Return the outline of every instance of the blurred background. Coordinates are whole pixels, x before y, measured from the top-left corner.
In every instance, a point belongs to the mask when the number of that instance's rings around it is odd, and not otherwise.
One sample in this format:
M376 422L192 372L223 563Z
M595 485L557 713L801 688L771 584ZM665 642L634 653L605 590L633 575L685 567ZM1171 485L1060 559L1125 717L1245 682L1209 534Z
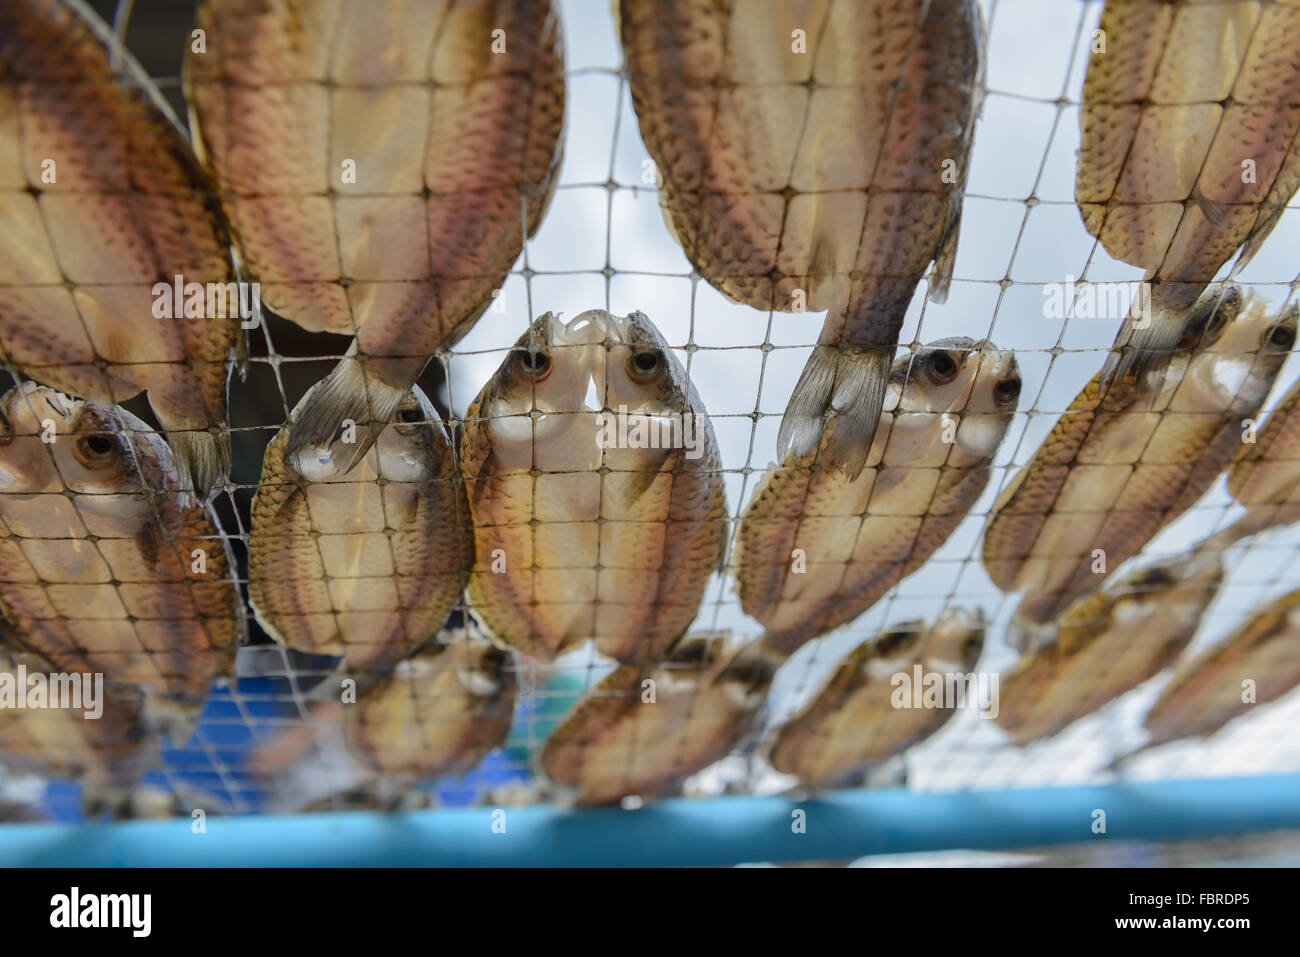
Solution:
M1000 671L1016 659L1001 637L1016 605L990 582L979 561L979 541L990 505L1085 383L1098 371L1118 329L1118 319L1044 318L1044 286L1075 280L1138 281L1141 270L1113 261L1084 229L1073 198L1080 93L1100 1L981 0L989 35L987 93L976 134L952 292L943 306L927 302L918 288L901 337L902 348L961 334L1015 350L1024 384L1018 413L996 457L993 479L971 514L929 563L853 623L805 647L781 671L759 728L735 754L687 782L686 794L780 793L794 782L765 766L757 747L766 733L800 707L849 649L894 624L913 619L932 621L949 607L980 608L991 624L979 670ZM565 160L550 211L503 289L504 313L488 312L458 346L430 363L420 383L444 414L461 415L532 318L550 310L570 317L589 308L646 312L674 347L700 393L720 441L729 511L738 515L774 454L781 413L820 329L825 313L767 314L731 303L697 277L666 228L620 66L622 59L608 0L559 0L569 74ZM341 742L327 732L309 736L308 759L282 769L274 786L249 771L250 756L259 744L303 726L304 691L333 661L283 653L251 622L252 646L240 653L240 678L216 687L195 736L184 748L170 748L149 782L229 813L352 807L357 774ZM967 710L879 776L920 791L1037 786L1112 779L1109 760L1142 744L1141 718L1168 677L1167 672L1047 741L1016 749L996 725ZM251 335L247 379L231 382L236 489L217 503L239 561L264 447L302 395L347 348L347 338L310 334L271 315ZM533 798L531 756L576 697L610 669L584 651L522 673L520 709L509 742L463 779L428 783L428 801L444 806ZM1133 778L1234 776L1300 770L1300 692L1229 724L1211 741L1172 744L1133 760L1123 772ZM1300 530L1292 529L1240 545L1229 554L1229 578L1206 614L1188 655L1216 642L1268 600L1300 586ZM1254 841L1202 842L1179 849L1108 843L1106 852L1037 850L1014 854L924 855L925 863L1200 863L1300 861L1300 838L1271 834ZM197 4L186 0L91 0L184 117L178 72ZM1239 281L1278 308L1295 296L1300 209L1291 208ZM1196 507L1152 542L1138 561L1178 554L1240 513L1220 482ZM59 821L80 818L77 785L20 778L0 770L0 796ZM755 638L761 629L740 610L730 574L716 575L694 627ZM1278 379L1268 409L1300 376L1294 354Z

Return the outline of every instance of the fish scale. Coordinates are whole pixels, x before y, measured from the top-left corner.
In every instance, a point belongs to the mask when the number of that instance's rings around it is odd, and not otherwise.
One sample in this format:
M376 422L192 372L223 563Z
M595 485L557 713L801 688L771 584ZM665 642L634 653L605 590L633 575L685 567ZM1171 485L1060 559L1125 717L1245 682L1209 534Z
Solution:
M387 4L382 14L360 0L204 0L198 23L207 33L207 51L187 55L186 89L207 163L236 231L245 264L273 310L307 329L355 335L353 347L302 411L288 440L291 454L313 445L333 449L338 470L346 473L373 443L373 429L361 430L355 443L337 442L343 421L385 423L433 353L461 338L486 307L538 225L558 173L564 112L564 76L558 17L547 0L474 0L455 4L408 0ZM343 179L343 163L355 162L355 182Z
M1253 1L1169 4L1152 0L1108 0L1100 22L1106 48L1093 47L1084 88L1075 197L1086 227L1116 259L1145 269L1152 284L1148 317L1130 314L1120 331L1103 376L1104 382L1142 374L1169 360L1181 331L1184 316L1222 267L1241 250L1234 270L1244 268L1274 228L1300 181L1300 6L1290 3L1262 4Z
M823 451L824 462L856 476L880 413L889 367L906 309L928 264L938 261L930 283L931 299L944 300L951 275L981 73L982 30L978 8L967 0L817 0L779 3L622 0L619 17L632 97L643 140L661 175L660 199L669 228L698 272L728 298L760 310L829 311L812 358L795 389L778 438L779 454L805 455L817 448L828 410L839 416L841 440ZM807 54L794 52L794 30L804 30Z
M82 18L84 8L54 0L14 0L0 8L0 348L7 361L53 387L108 405L144 392L166 431L187 483L204 495L230 472L229 436L209 429L226 425L226 369L240 339L236 316L158 316L154 285L181 275L186 283L226 283L234 278L226 225L191 149L147 77L129 56L120 74L110 67L103 23ZM52 183L44 176L46 159L54 162Z
M252 502L249 547L249 592L256 615L270 634L288 646L306 652L343 655L349 671L382 675L438 631L462 592L472 563L473 543L464 488L459 479L449 437L429 400L416 388L360 464L341 479L319 463L295 467L286 453L289 429L282 427L266 449L259 488Z
M1221 306L1212 298L1203 301L1187 330L1188 350L1149 379L1145 395L1132 390L1104 392L1100 375L1087 384L1028 463L1003 490L993 508L983 544L983 563L993 582L1005 591L1026 590L1016 613L1022 620L1047 623L1075 599L1098 587L1106 575L1093 571L1098 549L1104 553L1104 568L1113 570L1140 551L1155 535L1199 500L1242 447L1242 420L1257 415L1294 342L1297 310L1276 318L1260 302L1250 302L1243 313L1239 295L1233 291ZM1220 375L1233 376L1235 367L1247 370L1227 395Z
M465 416L461 462L475 528L476 558L468 589L469 601L502 643L544 662L593 638L599 652L620 661L642 663L660 661L695 618L710 575L719 568L727 534L726 504L716 439L701 402L660 334L642 313L623 318L592 309L565 324L548 313L520 338ZM599 409L584 408L589 387L598 389L605 413L692 416L700 455L691 459L683 448L600 447ZM653 380L638 384L625 369L634 354L653 354L659 364ZM545 377L534 382L522 365L531 348L549 359Z
M923 565L957 527L988 484L991 460L1011 419L1019 389L1019 373L1012 355L964 338L934 342L894 363L885 412L866 458L864 471L855 480L821 466L818 452L765 472L742 519L735 562L742 609L766 627L763 643L786 654L866 611L895 585ZM951 362L951 378L932 378L937 356ZM793 565L801 550L805 568L798 572Z
M184 489L167 445L141 421L122 410L76 401L30 382L12 388L0 401L7 441L0 448L0 472L6 480L0 503L5 535L0 540L0 594L14 645L40 655L62 671L103 671L109 681L149 687L148 704L179 733L196 717L213 678L228 674L243 630L243 609L229 570L229 558L210 510ZM40 439L47 422L55 427L54 442L48 446Z
M938 732L957 713L954 707L895 707L895 674L913 675L913 666L921 664L926 674L959 665L965 674L976 666L984 642L984 623L980 614L954 610L941 617L931 628L919 620L902 623L850 652L809 701L776 731L767 753L771 764L780 773L796 775L802 783L817 787L833 787L898 754ZM882 666L893 673L887 678L870 671Z

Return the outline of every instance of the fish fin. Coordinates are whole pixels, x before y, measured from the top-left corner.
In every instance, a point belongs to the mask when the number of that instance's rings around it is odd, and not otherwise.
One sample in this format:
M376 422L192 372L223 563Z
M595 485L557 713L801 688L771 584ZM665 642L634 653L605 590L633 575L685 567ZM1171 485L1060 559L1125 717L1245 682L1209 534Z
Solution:
M388 421L409 390L409 385L393 386L366 374L363 363L354 357L348 356L340 360L307 400L293 423L286 448L286 459L292 463L301 452L311 446L329 449L336 473L347 474L362 460L376 440L378 428ZM354 423L357 429L354 443L343 443L338 437L345 420Z
M178 429L173 431L164 426L169 443L181 472L182 484L184 488L192 490L201 501L206 501L215 486L225 481L231 469L231 450L229 434L225 432L218 433L202 429Z
M929 278L927 295L931 302L942 304L947 301L954 272L958 243L962 210L962 197L960 191L954 191L950 198L951 209Z
M1121 383L1140 384L1150 375L1163 369L1182 338L1185 314L1159 314L1148 317L1146 323L1139 327L1131 314L1123 324L1100 375L1101 392L1103 396Z
M1214 228L1218 230L1225 229L1229 224L1229 211L1233 207L1229 204L1209 200L1203 196L1198 195L1194 201L1206 220Z
M827 425L828 435L818 463L825 467L840 469L851 480L856 479L864 469L878 426L890 371L893 349L877 349L862 352L844 352L840 354L831 406L835 413Z
M1279 222L1285 210L1285 206L1277 208L1266 216L1258 220L1242 248L1229 274L1230 278L1246 268L1262 246Z
M662 455L657 457L644 469L626 473L628 480L624 505L629 508L635 505L662 473L665 462L674 454L672 449L664 450Z

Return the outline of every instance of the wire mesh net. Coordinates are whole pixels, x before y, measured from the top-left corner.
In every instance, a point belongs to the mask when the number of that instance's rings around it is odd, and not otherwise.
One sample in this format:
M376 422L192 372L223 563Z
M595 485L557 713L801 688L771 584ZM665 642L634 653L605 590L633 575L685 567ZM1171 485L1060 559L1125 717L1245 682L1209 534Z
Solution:
M804 647L779 669L759 717L723 758L686 779L684 794L778 793L797 783L768 764L764 745L814 695L851 649L906 622L934 623L951 609L979 609L987 623L980 672L1004 673L1017 659L1005 638L1017 601L994 586L980 561L980 544L994 501L1105 359L1121 317L1049 316L1044 289L1065 283L1128 283L1142 279L1140 270L1112 260L1083 227L1075 204L1074 177L1080 93L1101 2L1046 4L1038 0L980 0L987 28L987 86L965 190L962 234L949 301L941 307L914 296L899 342L911 350L949 336L969 336L1015 352L1022 381L1020 404L993 460L992 477L974 506L928 562L851 622ZM448 420L458 420L534 318L546 311L573 316L594 308L621 316L640 309L657 325L687 371L717 436L730 525L727 563L711 580L691 631L752 641L763 630L739 608L734 565L735 527L775 452L778 424L825 314L763 313L728 301L695 273L663 223L652 164L640 140L612 15L603 0L560 2L568 102L562 167L550 208L490 308L459 343L438 353L418 382ZM234 678L217 679L190 740L165 747L144 781L183 806L237 814L287 810L531 802L561 796L536 773L537 755L564 714L615 669L587 647L545 664L512 655L501 666L517 689L508 736L472 768L456 767L436 779L376 768L358 753L340 708L320 694L319 682L335 674L335 657L290 652L274 643L250 615L248 643L239 651ZM1115 774L1106 764L1142 743L1141 720L1170 674L1162 667L1158 675L1050 736L1019 748L975 710L961 710L937 732L872 772L867 783L898 782L921 791L1086 782ZM347 352L346 338L308 333L270 313L250 333L247 375L230 386L233 473L214 504L242 586L247 590L250 511L266 447L301 399ZM1300 717L1300 698L1293 694L1234 721L1210 741L1181 741L1133 759L1121 773L1139 777L1232 775L1293 770L1300 766L1300 739L1288 732ZM1300 535L1285 530L1244 542L1229 553L1227 574L1183 655L1190 656L1220 640L1268 600L1300 587ZM193 3L93 2L178 112L185 115L178 68L194 19ZM1181 554L1241 513L1221 481L1116 574ZM1300 230L1300 214L1290 206L1267 245L1235 280L1278 310L1290 303L1298 280L1289 253ZM78 783L24 773L16 762L0 775L5 798L61 820L82 815ZM481 624L459 607L436 639L457 648L485 648ZM415 693L406 720L454 723L464 716L441 712ZM1289 358L1265 404L1270 410L1300 374ZM397 716L377 734L419 734ZM124 405L152 424L147 404L138 399ZM408 664L405 679L424 673Z

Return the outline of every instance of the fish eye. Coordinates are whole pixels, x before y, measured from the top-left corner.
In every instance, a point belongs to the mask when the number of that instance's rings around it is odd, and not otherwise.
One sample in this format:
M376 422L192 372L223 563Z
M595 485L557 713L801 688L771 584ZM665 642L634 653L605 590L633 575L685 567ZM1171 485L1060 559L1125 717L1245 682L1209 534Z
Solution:
M515 349L511 356L512 368L520 371L537 382L544 380L550 373L553 363L550 355L543 351L536 351L525 349Z
M627 360L627 370L632 379L638 382L649 382L662 371L663 363L658 353L653 351L634 352Z
M707 641L694 641L681 647L671 655L671 661L676 664L699 664L704 661L707 649Z
M419 425L425 421L425 417L421 409L417 406L409 406L398 410L394 417L394 423L398 431L404 434L409 434L417 431Z
M939 351L931 352L926 358L925 365L928 377L934 384L939 385L952 381L956 376L959 368L956 360L949 352Z
M977 660L982 648L983 643L981 638L972 636L966 639L962 645L962 652L964 660L970 661Z
M81 436L77 441L76 448L78 456L84 463L92 465L102 464L114 458L117 450L117 445L110 436L99 434Z
M1003 405L1016 403L1021 391L1021 381L1018 377L999 381L994 387L994 397L996 402Z
M914 631L901 630L888 633L880 637L877 641L875 647L876 652L887 656L904 649L912 640L916 636Z
M1294 345L1296 333L1294 328L1287 325L1276 325L1270 332L1268 336L1268 342L1274 346L1283 349L1289 349Z

